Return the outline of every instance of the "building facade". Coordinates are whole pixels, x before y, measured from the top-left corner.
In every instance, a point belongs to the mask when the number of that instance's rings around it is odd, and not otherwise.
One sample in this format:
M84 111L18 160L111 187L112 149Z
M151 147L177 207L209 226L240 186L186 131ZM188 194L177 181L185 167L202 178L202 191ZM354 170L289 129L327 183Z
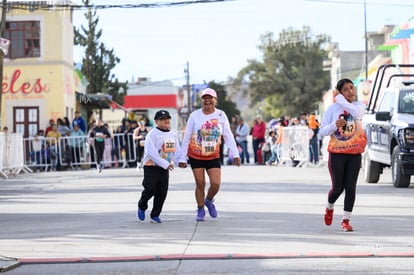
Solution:
M70 9L55 8L49 5L51 1L8 1L7 6L5 33L4 38L11 40L8 52L4 59L1 116L1 126L7 126L11 132L22 133L24 137L32 136L40 129L45 129L50 119L56 120L64 117L73 118L76 100L75 93L79 84L76 78L73 62L73 35L72 13Z

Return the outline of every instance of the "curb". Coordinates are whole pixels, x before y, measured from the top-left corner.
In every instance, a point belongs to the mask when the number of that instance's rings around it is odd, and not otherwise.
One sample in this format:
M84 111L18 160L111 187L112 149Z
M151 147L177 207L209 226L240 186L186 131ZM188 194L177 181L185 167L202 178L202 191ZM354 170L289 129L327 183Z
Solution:
M330 253L314 252L308 253L298 253L254 254L193 254L185 255L181 254L137 256L123 256L115 257L111 256L105 257L89 257L61 258L19 258L17 263L24 264L47 264L80 263L93 263L116 262L127 262L150 261L160 261L183 260L215 260L238 259L284 259L307 258L386 258L414 258L414 252L385 252L381 253L359 252L334 252Z

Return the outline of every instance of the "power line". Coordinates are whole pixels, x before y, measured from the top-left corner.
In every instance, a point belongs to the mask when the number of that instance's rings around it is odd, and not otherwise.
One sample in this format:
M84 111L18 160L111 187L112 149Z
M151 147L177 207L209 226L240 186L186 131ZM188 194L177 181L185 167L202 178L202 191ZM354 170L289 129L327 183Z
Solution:
M414 7L414 2L413 4L410 0L410 3L404 3L392 2L388 1L382 2L381 2L377 0L373 1L366 1L367 6L368 5L374 6L379 6L400 7ZM348 0L303 0L306 2L327 3L338 4L342 4L359 5L364 4L364 0L356 0L352 1Z
M28 10L32 11L37 10L87 10L92 8L95 9L111 9L120 8L124 9L145 8L156 8L173 7L190 5L199 4L205 4L221 2L226 2L235 1L237 0L197 0L193 1L166 2L143 3L139 4L103 4L95 5L91 4L87 5L57 4L49 4L45 1L35 2L27 2L21 1L13 2L9 2L5 5L7 10L11 9ZM2 4L0 7L4 8Z

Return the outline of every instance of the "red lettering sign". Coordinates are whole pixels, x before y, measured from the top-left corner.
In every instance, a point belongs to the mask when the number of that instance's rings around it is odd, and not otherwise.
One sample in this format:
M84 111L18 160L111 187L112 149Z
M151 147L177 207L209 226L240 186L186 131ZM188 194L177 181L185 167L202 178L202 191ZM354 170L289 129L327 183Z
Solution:
M41 78L38 78L31 82L29 81L21 82L21 70L16 69L13 73L9 82L7 77L3 79L2 88L2 93L5 94L9 93L12 94L22 93L24 95L46 93L50 91L50 84L43 84Z

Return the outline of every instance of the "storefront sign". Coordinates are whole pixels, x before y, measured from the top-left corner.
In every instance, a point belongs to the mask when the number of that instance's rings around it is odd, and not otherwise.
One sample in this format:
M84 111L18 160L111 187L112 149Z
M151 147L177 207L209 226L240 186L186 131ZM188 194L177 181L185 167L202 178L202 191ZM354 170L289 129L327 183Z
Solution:
M11 79L9 80L5 77L2 84L2 94L16 94L20 93L24 95L37 94L46 93L50 92L50 83L43 83L42 78L38 78L33 81L22 81L22 74L21 70L17 69L13 72Z

